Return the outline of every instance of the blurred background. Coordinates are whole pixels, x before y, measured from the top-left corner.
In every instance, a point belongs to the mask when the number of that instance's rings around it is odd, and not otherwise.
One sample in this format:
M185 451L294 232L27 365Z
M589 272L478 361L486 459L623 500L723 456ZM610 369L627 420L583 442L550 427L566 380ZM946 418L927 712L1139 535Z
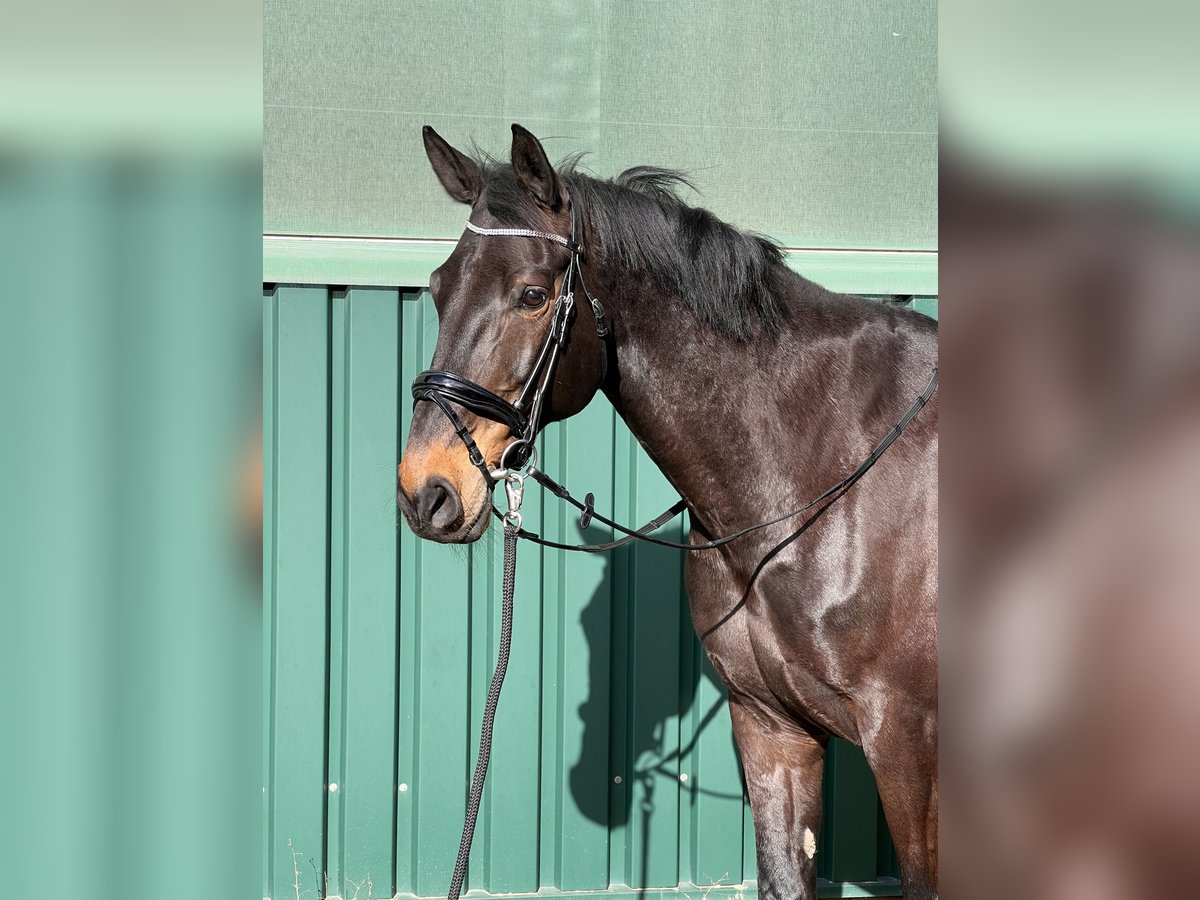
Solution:
M8 620L0 630L6 788L0 846L9 890L22 897L69 891L93 897L252 895L260 875L261 666L259 524L262 28L257 4L56 3L5 9L0 44L0 261L5 316L0 331L3 413L0 583ZM948 896L1107 898L1194 895L1200 866L1200 712L1197 708L1200 578L1195 511L1200 505L1200 270L1200 80L1194 48L1198 8L1184 3L990 3L943 0L940 11L942 296L946 430L943 491L943 865Z
M253 896L260 858L260 614L256 502L261 258L261 10L253 3L6 3L0 22L0 363L4 432L0 445L3 515L0 521L0 670L4 713L0 757L6 777L0 839L7 889L20 896L147 897Z
M940 21L943 412L942 513L942 857L945 894L989 898L1122 898L1196 896L1200 841L1200 654L1200 564L1195 517L1200 490L1200 78L1190 40L1200 21L1195 4L945 2Z

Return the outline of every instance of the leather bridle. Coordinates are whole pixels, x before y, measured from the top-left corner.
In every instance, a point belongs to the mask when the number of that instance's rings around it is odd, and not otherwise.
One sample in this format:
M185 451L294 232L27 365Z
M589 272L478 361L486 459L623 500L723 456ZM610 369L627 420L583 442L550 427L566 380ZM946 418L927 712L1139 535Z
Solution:
M602 304L588 291L582 272L583 249L579 239L576 211L568 198L570 217L570 237L525 228L483 228L467 220L466 228L477 235L544 239L561 244L570 252L570 259L561 281L546 339L516 401L510 402L465 377L448 371L426 370L417 376L412 385L413 402L434 402L448 418L458 437L466 446L471 463L481 471L489 488L513 469L522 469L536 457L535 439L542 424L546 397L576 314L574 290L576 280L592 309L599 337L604 340L609 333ZM456 404L477 416L506 425L515 439L501 452L498 469L491 470L469 431L453 408Z

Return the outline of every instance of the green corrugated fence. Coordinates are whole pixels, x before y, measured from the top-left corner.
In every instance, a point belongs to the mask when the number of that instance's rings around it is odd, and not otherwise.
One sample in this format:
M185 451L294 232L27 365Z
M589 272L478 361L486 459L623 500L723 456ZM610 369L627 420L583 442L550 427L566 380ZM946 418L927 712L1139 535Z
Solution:
M269 285L264 298L265 676L264 898L437 897L449 885L497 636L501 547L493 532L469 548L422 543L397 521L396 468L412 411L407 386L431 358L438 326L429 294L391 289ZM467 881L475 896L604 892L604 896L715 897L753 894L755 872L752 826L721 688L694 638L682 586L680 554L651 546L630 547L607 556L571 555L523 544L519 555L512 659L497 718L493 756ZM577 417L548 429L541 439L542 466L557 477L596 493L597 506L625 521L645 521L675 497L602 396ZM859 750L834 741L827 764L826 821L818 848L825 896L898 895L895 862L869 772ZM584 538L567 506L536 490L525 506L526 525L562 541ZM609 532L593 525L586 538L606 540ZM932 312L936 301L922 298L911 303Z

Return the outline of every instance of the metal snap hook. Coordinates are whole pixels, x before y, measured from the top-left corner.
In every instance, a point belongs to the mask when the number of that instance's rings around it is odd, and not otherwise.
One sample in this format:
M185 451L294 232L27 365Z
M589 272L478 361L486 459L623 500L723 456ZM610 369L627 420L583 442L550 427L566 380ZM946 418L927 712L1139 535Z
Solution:
M524 483L525 475L514 472L509 472L506 477L505 484L506 493L510 514L519 514L523 501Z
M505 524L515 530L520 530L522 523L522 517L520 511L523 501L525 474L509 471L505 474L505 489L508 505L508 511L504 517Z

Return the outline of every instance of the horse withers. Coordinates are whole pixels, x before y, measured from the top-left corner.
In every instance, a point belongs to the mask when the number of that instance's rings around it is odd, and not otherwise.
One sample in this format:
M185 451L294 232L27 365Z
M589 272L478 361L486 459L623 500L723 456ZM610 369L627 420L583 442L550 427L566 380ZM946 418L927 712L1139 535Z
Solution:
M429 279L440 322L432 368L459 376L477 394L417 404L398 475L398 504L416 535L460 544L477 540L488 527L493 471L515 441L530 441L541 424L570 417L602 391L686 503L691 517L690 543L701 544L783 514L845 476L899 420L937 363L937 323L914 312L829 291L790 271L774 243L736 229L676 197L683 177L665 169L638 166L609 181L588 177L569 165L555 170L535 136L514 124L510 165L467 157L426 126L423 143L435 173L450 196L469 207L469 225L449 258ZM873 770L909 897L934 897L937 891L937 399L935 395L878 463L795 542L796 520L765 527L708 552L688 554L685 573L693 623L714 668L728 689L731 716L755 823L759 896L766 898L814 898L824 752L831 734L861 745ZM575 302L569 340L554 344L560 291L577 276L604 305ZM522 405L552 346L555 353L530 419ZM508 414L479 414L480 404L505 408Z

